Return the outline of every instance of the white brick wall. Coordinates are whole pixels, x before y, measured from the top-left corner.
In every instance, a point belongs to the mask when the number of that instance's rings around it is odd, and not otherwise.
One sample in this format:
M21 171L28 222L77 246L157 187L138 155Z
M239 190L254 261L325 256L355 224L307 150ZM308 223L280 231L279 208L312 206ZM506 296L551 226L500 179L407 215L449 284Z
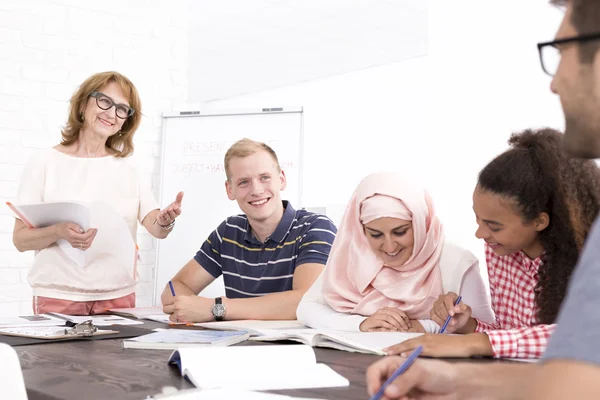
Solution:
M78 85L92 73L107 70L116 70L128 76L136 85L141 94L144 118L135 139L136 151L133 159L158 196L161 113L175 109L187 103L188 35L188 0L104 0L100 2L85 0L1 0L0 5L0 199L2 203L14 199L24 163L36 149L51 147L60 141L60 127L65 123L69 98ZM33 256L32 252L18 253L11 242L14 220L6 207L0 203L0 316L31 313L31 292L26 278ZM137 292L139 306L151 305L156 242L141 226L138 241L141 249L140 282Z

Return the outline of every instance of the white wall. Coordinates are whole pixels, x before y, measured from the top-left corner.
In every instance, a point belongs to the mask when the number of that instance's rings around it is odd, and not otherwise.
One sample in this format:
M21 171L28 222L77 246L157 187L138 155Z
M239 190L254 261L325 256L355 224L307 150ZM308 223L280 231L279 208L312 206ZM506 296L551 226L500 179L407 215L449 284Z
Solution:
M92 73L107 70L116 70L126 75L136 84L142 97L144 118L135 139L136 153L133 159L157 193L157 179L160 151L160 134L161 112L181 107L187 100L187 1L109 0L98 2L72 0L38 1L1 0L0 5L0 202L14 200L23 166L29 156L37 149L51 147L60 141L60 128L65 122L69 98L79 84ZM0 204L0 315L31 314L31 291L26 278L33 254L17 252L12 243L12 231L14 220L6 207ZM150 305L152 297L152 281L155 258L155 242L148 234L140 234L138 239L141 249L140 284L137 291L139 306Z
M536 43L553 39L562 17L562 12L549 5L546 0L492 2L472 0L452 1L435 0L430 3L429 24L429 52L430 70L427 134L433 144L432 155L437 161L432 167L437 171L431 187L446 226L447 234L470 249L483 261L482 243L474 237L476 226L472 208L471 195L479 170L494 157L507 148L507 141L511 133L528 128L548 126L562 130L565 126L558 98L549 89L551 78L544 74L540 66Z
M304 107L304 163L303 206L334 206L334 212L339 213L339 209L344 207L356 185L367 172L383 169L412 169L420 155L412 149L422 147L426 140L426 128L424 122L427 117L426 73L421 72L427 68L427 56L410 60L277 89L205 104L203 110L217 109L261 107L300 106ZM420 169L414 173L427 175L428 171Z
M429 8L429 56L305 83L204 104L203 109L247 108L285 106L303 106L305 110L305 151L304 206L328 206L336 223L358 180L372 171L387 169L403 171L420 180L430 189L446 229L447 237L471 250L483 261L482 243L474 237L475 225L471 197L479 169L505 149L511 133L527 128L547 126L563 129L563 119L558 100L549 90L550 79L541 71L536 46L537 41L551 40L563 14L543 0L527 2L513 0L495 3L469 0L452 2L431 1Z

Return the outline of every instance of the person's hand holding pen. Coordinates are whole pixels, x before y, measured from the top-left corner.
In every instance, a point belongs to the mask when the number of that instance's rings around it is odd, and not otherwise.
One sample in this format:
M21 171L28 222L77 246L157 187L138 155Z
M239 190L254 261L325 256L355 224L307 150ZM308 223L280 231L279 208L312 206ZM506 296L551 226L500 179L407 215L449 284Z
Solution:
M460 379L464 379L453 365L446 362L431 360L418 360L384 389L383 396L378 399L390 400L411 399L417 400L422 399L434 400L451 399L462 399L457 388ZM380 359L368 368L366 374L367 391L372 397L394 373L400 367L406 362L407 358L396 356L389 356Z
M471 317L472 312L471 307L459 300L459 297L456 293L450 292L442 295L441 294L435 302L430 313L430 318L441 327L442 327L450 317L450 319L446 327L445 332L450 333L471 333L475 331L476 321Z

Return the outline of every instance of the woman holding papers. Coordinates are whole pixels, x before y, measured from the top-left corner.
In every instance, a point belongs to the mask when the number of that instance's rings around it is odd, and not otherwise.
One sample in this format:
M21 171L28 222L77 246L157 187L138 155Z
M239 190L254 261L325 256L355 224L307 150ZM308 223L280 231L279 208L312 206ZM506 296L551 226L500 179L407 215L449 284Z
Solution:
M496 318L494 322L483 321L472 312L468 299L454 307L455 295L449 294L437 300L431 318L439 324L451 315L448 332L467 334L454 336L442 335L426 335L398 344L389 349L389 354L406 353L420 345L424 346L424 355L445 357L486 356L517 358L540 358L555 327L554 323L571 274L575 266L587 235L600 208L600 177L598 168L594 161L570 158L563 149L562 134L550 129L527 131L513 135L509 141L511 148L492 161L480 172L478 182L473 194L473 206L478 226L476 237L484 239L492 303Z
M57 312L75 315L85 315L103 312L109 308L135 307L135 286L137 281L135 241L138 221L156 238L165 238L173 228L175 219L181 212L182 193L164 210L160 210L150 190L135 167L125 160L133 151L133 137L141 122L142 110L137 90L130 80L117 72L104 72L93 75L83 82L70 99L70 108L60 144L34 155L28 162L23 172L17 197L17 205L36 204L54 202L102 203L121 218L118 224L101 232L95 227L86 230L71 221L36 228L29 226L24 215L18 215L14 225L13 241L19 251L36 250L35 259L28 278L33 290L34 313ZM81 265L57 246L57 241L85 252L92 247L99 255ZM119 236L119 227L126 231L125 238L131 238L130 244L118 242L115 246L113 236ZM126 263L118 256L127 249L131 255Z
M442 224L435 213L432 200L424 189L394 173L378 173L366 177L357 187L346 209L324 271L302 300L297 310L298 320L309 327L354 331L390 331L437 332L441 327L429 318L434 302L443 294L449 292L461 293L473 308L473 313L483 320L493 322L493 316L484 284L479 271L477 258L469 252L445 240Z

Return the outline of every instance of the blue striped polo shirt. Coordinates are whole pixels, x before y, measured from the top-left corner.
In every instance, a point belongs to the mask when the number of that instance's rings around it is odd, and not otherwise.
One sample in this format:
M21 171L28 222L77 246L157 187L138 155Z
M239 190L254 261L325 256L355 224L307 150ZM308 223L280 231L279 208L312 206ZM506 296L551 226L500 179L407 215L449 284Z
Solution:
M295 210L289 202L283 201L285 209L282 219L273 233L263 244L252 235L247 217L243 214L229 217L211 233L194 258L206 271L216 278L222 274L227 298L249 298L277 292L292 290L293 275L297 266L307 263L326 264L337 229L328 217L303 210Z

